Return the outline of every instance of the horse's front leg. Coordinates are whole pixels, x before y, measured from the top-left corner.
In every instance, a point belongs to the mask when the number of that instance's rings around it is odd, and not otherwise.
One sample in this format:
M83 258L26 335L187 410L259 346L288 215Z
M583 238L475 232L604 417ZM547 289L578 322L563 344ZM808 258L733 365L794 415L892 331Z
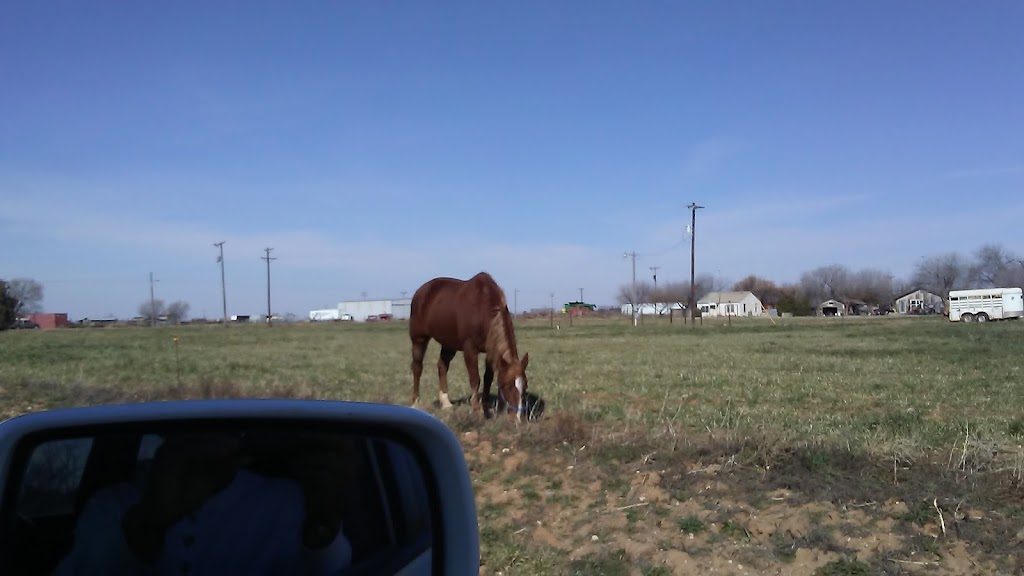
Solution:
M485 359L485 370L483 378L483 392L484 412L485 418L487 415L487 408L492 405L491 396L491 387L494 377L494 373L489 359Z
M447 379L447 374L451 360L455 357L456 351L452 349L442 348L438 364L439 386L439 401L442 408L452 408L452 404L449 397Z
M471 404L474 412L478 411L482 411L482 404L479 393L480 378L479 369L479 354L471 344L467 344L463 349L463 353L467 368L472 394Z
M414 338L412 341L412 359L411 366L413 377L412 399L411 406L417 408L419 397L421 376L423 367L423 359L430 339L419 338L419 339Z

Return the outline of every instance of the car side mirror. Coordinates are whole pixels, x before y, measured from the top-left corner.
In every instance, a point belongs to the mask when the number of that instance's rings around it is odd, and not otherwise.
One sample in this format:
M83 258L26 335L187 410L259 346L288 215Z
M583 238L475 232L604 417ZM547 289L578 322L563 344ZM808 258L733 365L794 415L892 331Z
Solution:
M427 413L402 406L349 402L293 400L201 400L63 409L20 416L0 423L0 574L132 574L162 568L198 573L381 574L479 574L479 536L472 484L461 446L450 428Z

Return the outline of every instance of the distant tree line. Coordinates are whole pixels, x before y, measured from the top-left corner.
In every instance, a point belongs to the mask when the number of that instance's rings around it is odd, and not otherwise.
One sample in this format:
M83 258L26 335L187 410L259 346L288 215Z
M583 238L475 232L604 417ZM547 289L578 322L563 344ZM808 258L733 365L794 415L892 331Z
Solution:
M29 314L41 312L44 294L43 285L38 281L28 278L17 278L9 280L0 279L0 330L8 329L14 324L16 320ZM139 308L139 313L145 321L154 323L158 320L165 319L169 322L177 324L188 319L190 306L187 302L177 301L166 304L161 300L145 301Z
M924 289L946 298L949 290L992 287L1024 287L1024 257L996 244L985 244L969 256L954 252L924 257L916 264L909 280L898 278L886 271L873 268L854 270L840 264L830 264L802 273L798 282L779 285L768 279L752 275L734 283L706 275L695 277L694 301L710 292L726 290L750 291L764 304L795 315L811 315L816 306L830 299L846 302L858 300L870 305L891 306L896 298L914 289ZM654 302L685 303L689 300L689 282L668 283L655 289L649 282L637 282L636 304ZM618 297L620 305L633 302L632 283L620 287Z

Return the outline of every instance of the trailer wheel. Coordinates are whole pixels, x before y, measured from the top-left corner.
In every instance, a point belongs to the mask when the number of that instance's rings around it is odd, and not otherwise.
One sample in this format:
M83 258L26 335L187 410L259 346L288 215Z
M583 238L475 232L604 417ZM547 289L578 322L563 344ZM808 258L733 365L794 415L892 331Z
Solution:
M965 323L970 323L974 321L974 317L973 315L968 313L969 314L962 314L961 316L961 320Z
M976 322L982 323L986 322L990 319L989 318L986 313L979 313L976 318Z

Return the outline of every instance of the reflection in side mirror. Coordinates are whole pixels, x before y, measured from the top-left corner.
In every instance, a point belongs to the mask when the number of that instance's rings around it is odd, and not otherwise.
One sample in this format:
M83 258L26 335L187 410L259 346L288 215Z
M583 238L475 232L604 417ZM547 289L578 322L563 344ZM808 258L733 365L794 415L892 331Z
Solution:
M54 429L24 436L6 454L0 441L0 455L6 459L0 572L16 574L133 574L170 571L197 574L428 574L439 565L432 561L440 515L435 478L423 467L428 460L414 443L386 428L364 433L333 424L234 418L138 422Z

